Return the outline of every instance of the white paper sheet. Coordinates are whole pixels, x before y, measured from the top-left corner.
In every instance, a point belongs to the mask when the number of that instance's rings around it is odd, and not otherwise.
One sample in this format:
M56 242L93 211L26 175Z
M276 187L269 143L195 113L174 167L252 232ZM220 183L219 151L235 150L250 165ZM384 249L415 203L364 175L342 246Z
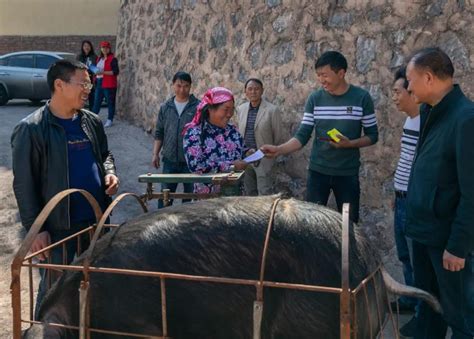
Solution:
M257 161L261 159L265 156L263 152L261 150L257 150L256 152L245 158L242 160L245 161L247 163L251 163Z

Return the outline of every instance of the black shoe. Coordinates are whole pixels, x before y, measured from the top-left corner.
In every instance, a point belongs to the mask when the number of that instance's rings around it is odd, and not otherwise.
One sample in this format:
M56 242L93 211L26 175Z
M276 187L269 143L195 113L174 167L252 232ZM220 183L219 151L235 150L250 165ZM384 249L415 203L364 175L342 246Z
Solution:
M411 313L415 312L415 305L411 304L406 302L401 299L398 299L398 309L399 313ZM391 308L393 312L397 312L397 302L395 301L394 301L390 303Z
M399 330L400 335L404 336L405 337L414 337L416 328L416 323L417 319L414 315L406 324L402 326Z

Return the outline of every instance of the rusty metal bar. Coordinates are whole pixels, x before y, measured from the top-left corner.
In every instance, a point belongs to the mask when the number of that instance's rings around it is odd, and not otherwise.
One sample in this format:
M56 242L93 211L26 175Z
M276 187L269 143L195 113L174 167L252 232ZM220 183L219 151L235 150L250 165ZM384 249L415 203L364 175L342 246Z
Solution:
M167 317L166 296L166 291L165 280L164 278L160 278L161 296L161 300L162 320L162 334L165 338L166 337L168 336Z
M33 270L31 266L30 266L28 270L29 276L29 297L30 315L30 319L34 319L33 297L34 290L33 287ZM29 259L29 263L32 264L32 259Z
M11 288L12 298L12 304L13 310L12 314L13 322L13 333L15 338L21 338L21 284L20 280L22 263L31 248L31 246L46 220L51 212L62 199L73 193L77 192L83 195L91 205L95 214L97 220L99 220L102 213L99 205L93 196L88 192L84 190L74 189L68 189L57 194L48 202L34 221L21 245L13 259L11 266L12 278Z
M357 294L360 290L362 288L367 284L369 280L371 280L380 269L381 269L382 265L379 265L375 270L364 279L361 282L352 292L352 293Z
M263 284L265 269L266 259L270 238L271 233L274 220L274 216L276 211L276 208L281 199L279 198L274 201L272 205L271 212L267 227L263 250L261 259L259 279L259 283L257 286L257 301L263 301Z
M90 332L117 335L135 337L139 338L154 339L172 339L171 337L157 336L146 334L139 334L127 332L122 332L102 329L90 328L89 330ZM34 324L44 324L53 327L68 329L79 331L80 328L77 326L68 325L56 323L48 323L44 322L34 321L25 320L21 319L21 322L25 323Z
M36 252L30 254L26 256L23 260L27 260L36 256L39 254L44 253L44 252L57 247L62 244L68 241L77 237L77 236L87 232L93 229L94 227L95 226L90 226L72 235L65 238L46 247Z
M122 275L141 276L153 277L179 280L183 280L203 282L211 282L227 284L236 284L252 286L256 287L259 282L259 280L241 279L206 276L189 275L183 274L148 271L141 271L125 269L94 267L90 266L89 269L90 272L99 273L122 274ZM342 290L341 288L321 286L268 281L264 281L262 286L266 287L301 290L339 294ZM83 266L67 265L39 264L32 264L31 266L35 267L67 270L74 271L83 271ZM30 265L24 264L25 267Z
M20 278L21 270L21 266L15 267L12 264L12 280L10 289L12 297L12 307L13 329L13 338L18 339L22 337L21 328L21 276ZM29 292L32 293L32 291Z
M353 311L351 316L352 322L351 321L352 327L352 337L355 339L357 339L358 331L357 311L357 305L355 295L351 295L351 302Z
M267 226L263 249L260 264L260 268L259 281L256 287L256 300L253 305L253 339L261 339L261 325L263 317L263 309L264 305L263 298L263 285L265 270L266 259L268 250L271 233L273 227L275 214L278 203L282 200L278 198L273 201L271 208L271 211Z
M129 193L123 193L118 196L107 208L101 217L97 224L96 228L94 230L94 234L90 242L89 251L83 261L82 271L83 273L84 279L83 283L87 286L87 292L84 292L85 296L81 298L83 304L81 307L81 315L82 319L81 332L81 339L90 339L90 332L88 328L90 317L88 303L89 270L91 260L96 243L101 234L106 221L110 215L114 207L124 198L128 196L132 196L138 201L144 212L148 212L146 205L140 199L137 194ZM81 292L82 290L82 284L81 286Z
M122 193L109 205L103 214L98 222L93 236L90 242L88 255L84 258L83 265L84 278L87 282L89 279L88 274L88 270L95 246L98 239L102 231L106 221L117 204L126 197L130 196L134 198L140 205L145 213L149 211L146 206L137 195L132 193Z
M87 298L89 290L89 282L87 281L81 281L79 291L79 338L82 339L86 339L87 335L88 326L87 325Z
M342 211L342 230L341 253L341 285L342 291L340 295L340 339L350 339L351 333L351 326L350 322L351 318L350 297L351 294L349 282L349 231L351 224L349 216L350 208L350 204L344 203Z

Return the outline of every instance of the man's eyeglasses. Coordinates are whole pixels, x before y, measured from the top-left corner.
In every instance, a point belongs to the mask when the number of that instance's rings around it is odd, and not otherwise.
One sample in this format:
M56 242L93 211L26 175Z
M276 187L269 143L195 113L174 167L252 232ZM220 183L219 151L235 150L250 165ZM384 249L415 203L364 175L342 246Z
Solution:
M70 81L67 83L71 83L74 84L79 85L85 89L86 90L91 90L93 88L93 84L92 83L87 81L85 82L80 82Z

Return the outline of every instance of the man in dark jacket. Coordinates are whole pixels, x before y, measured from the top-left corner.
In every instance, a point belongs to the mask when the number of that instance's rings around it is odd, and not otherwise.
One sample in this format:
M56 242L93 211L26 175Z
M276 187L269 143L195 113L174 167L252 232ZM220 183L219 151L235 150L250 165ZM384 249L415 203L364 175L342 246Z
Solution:
M51 66L47 75L48 84L52 93L52 98L46 105L26 117L15 127L11 139L14 181L13 186L23 226L28 230L48 201L59 192L69 188L77 188L86 190L93 195L104 211L110 201L110 196L117 192L119 181L115 173L114 159L108 148L107 139L101 122L97 115L82 109L87 101L92 85L85 65L79 62L60 60ZM52 242L56 242L87 227L95 222L95 216L91 207L82 195L75 193L60 202L52 212L34 241L30 251L35 252L41 250ZM46 290L46 272L41 272L41 280L37 300L36 313ZM72 262L78 245L70 240L67 244L67 263ZM59 264L63 262L62 248L50 251L51 262ZM45 256L41 255L39 259L44 260Z
M454 68L448 56L438 48L428 48L415 53L407 67L408 90L412 92L416 101L423 104L421 108L421 132L408 186L406 234L413 239L413 253L415 284L426 291L439 295L444 311L443 316L436 314L426 305L422 304L420 308L415 338L445 338L447 326L452 328L454 338L473 338L474 334L474 142L474 103L465 97L459 86L453 83Z
M195 114L199 101L194 95L190 95L190 91L192 82L191 77L188 73L180 71L173 76L173 88L175 95L162 104L159 111L156 126L154 146L152 160L152 165L156 168L160 168L160 152L163 159L163 168L162 172L165 174L176 173L189 173L183 151L183 137L182 132L185 125L191 121ZM177 184L170 184L162 183L161 189L168 189L172 192L176 192ZM193 193L193 183L188 184L184 184L184 193ZM163 201L159 199L158 208L163 208ZM182 200L185 202L190 200Z

